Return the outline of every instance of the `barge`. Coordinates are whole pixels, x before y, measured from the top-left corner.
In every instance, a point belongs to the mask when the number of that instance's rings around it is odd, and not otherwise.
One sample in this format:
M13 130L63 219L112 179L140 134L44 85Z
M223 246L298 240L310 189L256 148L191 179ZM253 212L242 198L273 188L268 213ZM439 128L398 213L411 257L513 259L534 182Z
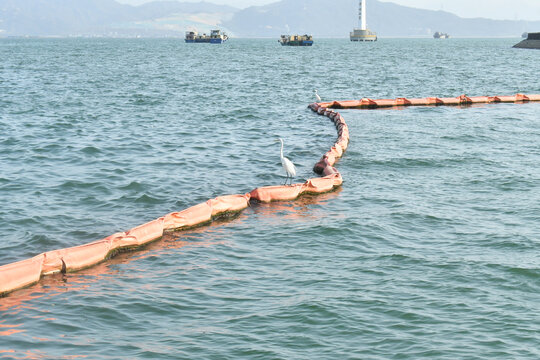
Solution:
M210 36L204 33L200 34L194 31L190 31L186 32L185 39L185 43L207 43L220 44L228 40L227 34L218 30L211 30Z
M281 35L281 39L277 41L283 46L312 46L313 44L313 37L310 35L304 34L306 35Z

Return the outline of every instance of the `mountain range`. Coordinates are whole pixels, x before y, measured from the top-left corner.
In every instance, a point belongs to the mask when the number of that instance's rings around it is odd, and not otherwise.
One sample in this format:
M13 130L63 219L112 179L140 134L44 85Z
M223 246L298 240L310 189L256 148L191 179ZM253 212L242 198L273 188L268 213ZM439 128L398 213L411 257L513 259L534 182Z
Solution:
M7 36L81 36L89 35L104 36L183 36L185 31L190 29L214 27L224 21L231 18L238 9L233 7L205 2L194 3L173 1L156 1L137 6L121 4L113 0L0 0L0 35Z
M358 24L357 14L358 0L335 0L331 3L325 0L284 0L263 6L254 6L242 9L207 2L189 3L174 1L156 1L137 6L122 4L112 0L0 0L0 36L183 36L188 29L206 32L212 28L220 28L237 37L275 37L287 33L307 33L319 37L347 37L349 32ZM448 12L418 9L375 0L369 0L367 11L369 28L383 37L431 36L436 30L463 37L517 37L526 31L540 31L540 21L531 22L523 21L461 18Z

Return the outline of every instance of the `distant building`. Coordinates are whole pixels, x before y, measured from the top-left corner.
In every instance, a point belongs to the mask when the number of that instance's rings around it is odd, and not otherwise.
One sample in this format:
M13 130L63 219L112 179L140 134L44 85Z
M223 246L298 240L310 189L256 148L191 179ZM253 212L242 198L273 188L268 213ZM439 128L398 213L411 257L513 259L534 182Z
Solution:
M377 41L377 34L371 31L367 28L366 19L366 0L359 0L359 28L354 28L352 32L350 32L350 41Z

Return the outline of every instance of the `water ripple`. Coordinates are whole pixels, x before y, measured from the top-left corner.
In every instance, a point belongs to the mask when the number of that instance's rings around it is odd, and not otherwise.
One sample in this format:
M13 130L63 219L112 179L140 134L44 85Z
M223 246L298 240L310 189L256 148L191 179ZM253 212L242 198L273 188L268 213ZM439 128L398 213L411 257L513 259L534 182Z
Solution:
M0 299L0 356L44 358L85 357L105 359L128 358L296 358L445 359L540 358L537 344L540 261L538 254L539 191L538 104L502 104L467 107L432 107L377 111L342 110L352 136L348 152L337 164L346 182L341 190L318 197L306 196L294 202L256 204L234 217L218 220L208 227L171 233L135 253L126 253L82 272L44 277L40 283ZM529 71L540 65L530 52L511 49L512 39L451 39L442 43L426 39L382 39L376 44L352 44L342 39L320 40L310 49L280 48L274 40L232 40L223 47L191 46L175 39L0 39L0 158L0 264L17 261L47 250L90 242L221 195L247 192L256 187L284 182L276 137L285 139L285 152L298 166L297 182L314 176L312 166L337 138L332 123L306 109L316 87L325 100L342 99L509 94L519 92L540 93L536 73Z

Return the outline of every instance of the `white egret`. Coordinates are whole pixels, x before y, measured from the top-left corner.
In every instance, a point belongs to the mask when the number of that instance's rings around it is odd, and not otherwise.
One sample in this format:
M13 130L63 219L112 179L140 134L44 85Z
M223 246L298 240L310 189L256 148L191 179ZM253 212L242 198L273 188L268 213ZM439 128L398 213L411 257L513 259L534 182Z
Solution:
M322 102L322 100L318 93L318 90L317 89L313 90L315 91L315 95L317 102Z
M290 176L291 182L291 186L292 184L292 180L293 176L296 176L296 170L295 166L292 161L288 159L289 158L283 156L283 151L284 143L283 141L280 137L279 140L281 143L281 147L280 154L282 166L285 171L287 175L284 185L286 184Z

